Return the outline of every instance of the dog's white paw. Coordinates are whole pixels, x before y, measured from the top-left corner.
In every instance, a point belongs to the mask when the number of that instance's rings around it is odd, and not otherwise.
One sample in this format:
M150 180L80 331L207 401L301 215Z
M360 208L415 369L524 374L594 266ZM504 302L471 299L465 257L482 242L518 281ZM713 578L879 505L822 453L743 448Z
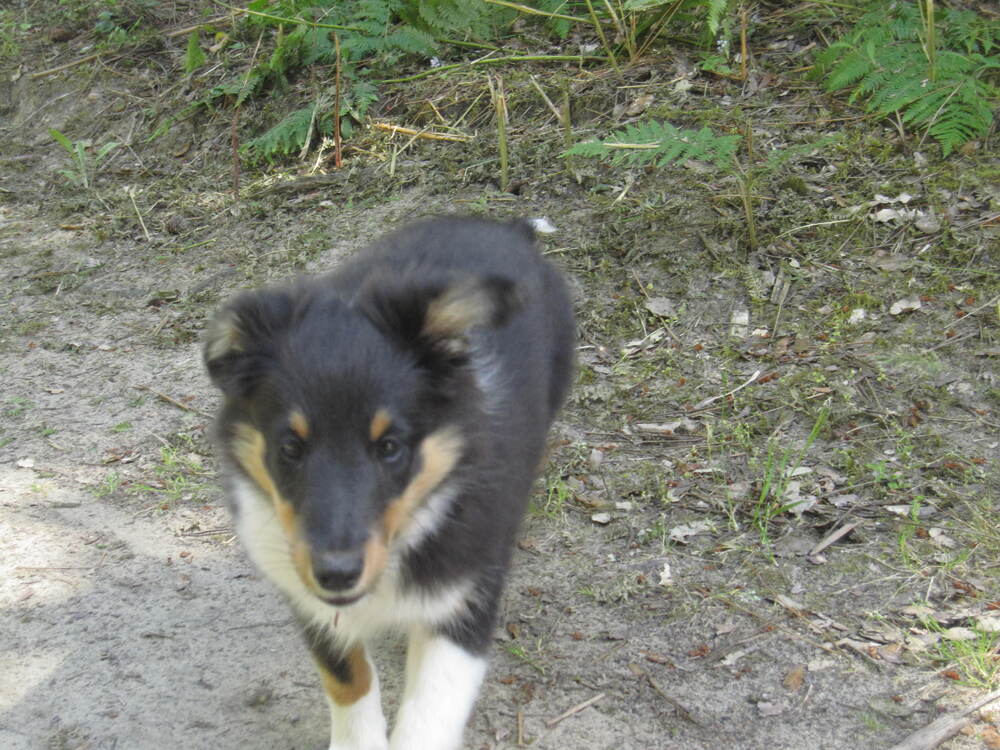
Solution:
M388 741L384 738L370 738L372 739L362 741L361 744L345 744L341 742L330 744L328 750L388 750Z

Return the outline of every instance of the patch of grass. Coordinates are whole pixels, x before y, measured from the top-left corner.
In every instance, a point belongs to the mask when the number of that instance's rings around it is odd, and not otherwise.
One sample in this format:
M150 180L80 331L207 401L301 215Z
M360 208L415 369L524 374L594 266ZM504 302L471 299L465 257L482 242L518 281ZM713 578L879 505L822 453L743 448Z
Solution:
M4 415L9 418L16 418L22 416L36 405L27 398L14 396L7 399L5 407L3 411Z
M658 541L661 553L666 550L668 546L668 541L667 537L668 531L665 515L661 512L658 518L649 526L640 529L637 535L637 542L642 545L650 544Z
M106 474L101 482L91 489L96 498L104 498L113 496L118 491L122 484L123 478L119 472L115 471L111 471Z
M565 503L572 498L572 491L562 477L557 477L547 485L543 502L539 502L539 496L535 493L529 505L529 513L534 517L555 520L565 516Z
M154 466L152 472L153 476L145 481L129 485L128 489L131 494L144 493L154 493L162 498L164 508L182 502L198 503L205 501L211 491L213 484L211 480L212 474L205 466L201 455L197 452L193 438L187 433L178 433L161 447L159 460Z
M757 499L752 512L752 523L758 532L765 548L770 548L770 524L777 517L795 508L796 503L788 504L785 499L785 492L794 470L800 466L803 458L818 436L826 423L829 413L829 407L824 405L803 445L796 453L791 447L779 451L776 443L773 439L768 441L762 476L758 481Z
M988 632L976 627L956 629L945 627L931 616L921 618L922 622L928 630L941 636L935 645L933 658L943 671L958 677L958 683L987 690L994 690L1000 683L1000 633Z
M897 539L897 547L900 557L906 565L916 568L922 566L922 561L916 556L911 548L911 542L914 538L923 528L920 516L920 511L925 498L919 495L912 499L909 513L900 530Z
M619 578L603 584L590 584L577 590L577 594L590 599L599 604L624 603L634 598L646 589L646 583L644 578L633 573L627 573Z
M7 59L17 59L21 52L21 42L33 28L33 23L18 18L14 11L3 9L0 13L0 60Z
M689 160L710 161L721 173L731 176L736 185L735 199L739 201L745 225L747 244L751 250L756 249L760 241L756 207L759 201L759 186L766 179L780 174L794 159L809 156L837 140L840 136L826 136L811 142L769 151L763 159L754 151L752 131L749 125L742 127L744 134L721 134L706 126L697 130L677 127L669 123L646 119L613 133L608 138L579 142L561 155L567 158L577 156L603 159L616 166L635 166L654 165L659 168ZM746 155L739 156L741 147Z
M541 675L546 675L544 664L539 656L541 651L540 646L536 646L536 655L531 654L523 644L515 642L503 644L504 650L513 657L535 670Z
M862 713L860 718L866 728L873 732L885 732L888 728L886 724L881 720L879 716L871 712L867 711Z
M65 135L54 128L49 130L49 134L64 150L68 155L72 164L71 169L62 169L58 172L69 182L74 185L88 190L92 188L95 173L101 164L119 144L111 140L99 147L94 147L89 140L72 141Z

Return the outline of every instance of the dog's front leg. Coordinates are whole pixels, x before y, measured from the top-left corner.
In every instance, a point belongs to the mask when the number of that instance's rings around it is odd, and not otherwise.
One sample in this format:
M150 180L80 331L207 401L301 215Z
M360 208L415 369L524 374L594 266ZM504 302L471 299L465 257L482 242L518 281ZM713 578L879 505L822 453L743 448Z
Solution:
M304 630L321 679L331 714L331 737L329 750L388 750L386 724L382 711L378 677L361 643L345 650L339 647L323 634L308 627Z
M410 633L407 657L405 690L391 738L390 750L459 750L462 746L462 735L487 667L485 656L471 652L446 636L421 629L417 629Z

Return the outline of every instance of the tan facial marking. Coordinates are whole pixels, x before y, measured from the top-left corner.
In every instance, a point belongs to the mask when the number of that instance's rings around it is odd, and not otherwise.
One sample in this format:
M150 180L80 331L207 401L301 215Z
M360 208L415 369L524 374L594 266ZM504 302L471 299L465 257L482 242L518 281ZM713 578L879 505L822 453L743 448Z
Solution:
M289 425L292 430L300 439L304 440L308 439L310 432L310 425L304 414L297 410L293 410L289 416Z
M388 560L388 548L383 533L374 530L365 544L364 553L364 565L360 579L354 588L355 591L366 591L374 586L384 569Z
M363 646L357 644L347 655L346 659L350 678L350 682L342 682L323 665L317 662L317 666L325 692L335 704L342 706L351 705L366 695L370 691L372 677Z
M412 514L432 491L447 477L459 460L463 443L456 428L445 428L424 438L419 448L422 466L398 498L392 501L383 515L381 527L373 530L365 546L362 576L352 591L365 592L373 587L384 570L389 558L389 545L405 527ZM282 497L267 469L264 458L266 442L264 436L249 424L241 423L234 427L233 452L237 460L251 478L270 499L289 546L292 561L300 578L311 591L322 595L322 589L314 579L309 548L302 538L298 518L292 505ZM336 695L343 695L348 704L367 693L370 675L362 650L357 674L364 674L363 686L354 681L346 687L320 668L328 694L337 702Z
M264 459L266 442L264 436L249 424L239 423L234 427L233 452L237 460L251 478L270 499L274 507L277 519L281 525L288 543L293 563L301 579L312 588L317 589L312 573L312 569L308 547L302 539L300 534L298 520L292 505L282 497L267 469Z
M384 436L393 422L389 413L386 409L380 408L375 413L370 424L369 436L372 443Z
M422 466L420 470L411 480L401 495L390 503L383 515L383 526L387 542L391 543L405 527L412 514L432 491L447 477L459 460L463 443L457 430L453 428L445 428L430 435L423 440L420 447Z

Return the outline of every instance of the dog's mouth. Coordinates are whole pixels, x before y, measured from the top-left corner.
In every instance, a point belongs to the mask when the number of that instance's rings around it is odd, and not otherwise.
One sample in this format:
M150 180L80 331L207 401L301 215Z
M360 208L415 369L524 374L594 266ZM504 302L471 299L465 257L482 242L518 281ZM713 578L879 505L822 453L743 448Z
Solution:
M320 595L320 599L331 606L342 607L349 606L361 600L366 595L366 591L361 593L344 596L342 595L334 596L323 594L325 595Z

